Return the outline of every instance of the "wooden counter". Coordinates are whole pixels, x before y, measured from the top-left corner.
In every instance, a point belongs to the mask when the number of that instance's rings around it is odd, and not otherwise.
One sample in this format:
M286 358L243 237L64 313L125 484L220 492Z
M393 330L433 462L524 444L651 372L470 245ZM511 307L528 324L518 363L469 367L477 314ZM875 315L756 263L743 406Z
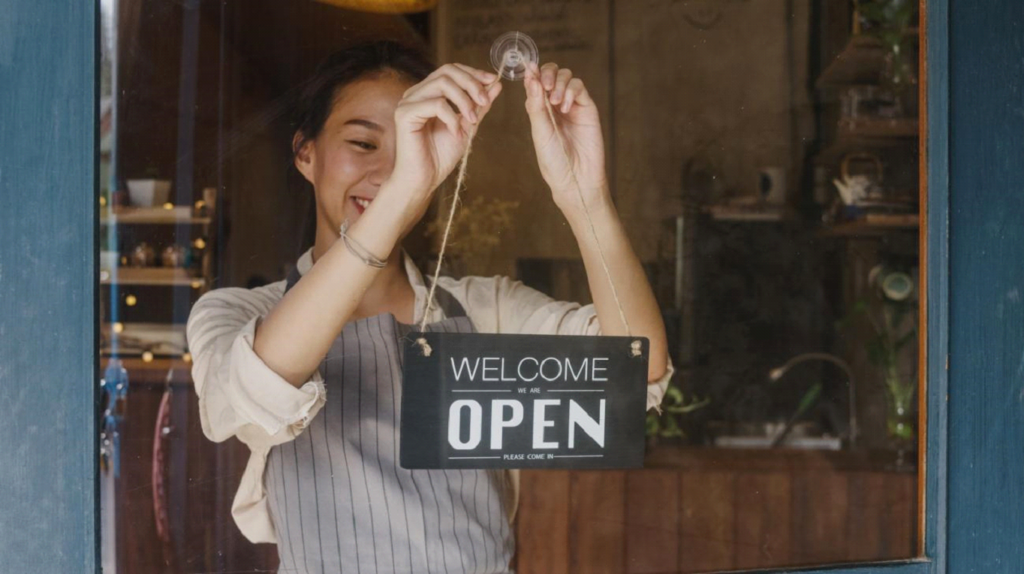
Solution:
M840 451L737 449L661 446L650 451L643 471L523 471L517 520L517 573L603 573L708 572L735 569L905 558L915 554L917 503L917 473L897 473L884 470L893 453L881 451ZM119 572L228 571L277 567L273 545L252 545L242 538L230 517L230 505L249 451L234 439L218 445L206 440L200 429L195 395L189 376L191 365L179 359L156 359L147 363L135 358L124 361L130 375L129 412L123 429L122 476L118 484ZM165 548L156 535L153 511L152 464L154 425L168 370L173 366L174 398L166 473L173 543Z
M884 471L888 453L868 451L816 451L666 447L649 452L647 469L632 471L523 471L516 529L518 534L517 573L528 574L541 572L616 573L695 572L906 558L916 553L917 474Z

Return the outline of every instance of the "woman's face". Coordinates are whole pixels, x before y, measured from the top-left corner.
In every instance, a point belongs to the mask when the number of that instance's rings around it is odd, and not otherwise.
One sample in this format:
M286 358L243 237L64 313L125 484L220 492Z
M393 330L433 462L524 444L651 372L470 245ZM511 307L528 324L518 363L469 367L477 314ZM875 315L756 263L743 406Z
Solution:
M383 72L351 83L338 92L331 112L321 132L315 140L309 142L296 154L295 163L297 168L314 187L318 227L326 224L334 235L344 220L354 223L376 196L382 183L391 175L395 156L395 135L394 112L405 91L414 84L395 73Z

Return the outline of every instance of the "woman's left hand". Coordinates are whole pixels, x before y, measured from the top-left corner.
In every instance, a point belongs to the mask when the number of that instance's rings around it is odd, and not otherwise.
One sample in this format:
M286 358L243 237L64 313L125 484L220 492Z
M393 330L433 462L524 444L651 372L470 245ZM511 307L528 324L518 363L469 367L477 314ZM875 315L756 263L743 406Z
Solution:
M573 180L574 173L587 206L593 206L608 199L603 137L597 108L581 79L572 77L572 72L553 63L548 63L539 68L534 64L530 64L524 79L527 96L526 105L531 124L532 136L542 176L551 188L555 204L568 216L584 212ZM545 99L550 102L554 119L553 124L546 108ZM556 130L565 146L564 152Z

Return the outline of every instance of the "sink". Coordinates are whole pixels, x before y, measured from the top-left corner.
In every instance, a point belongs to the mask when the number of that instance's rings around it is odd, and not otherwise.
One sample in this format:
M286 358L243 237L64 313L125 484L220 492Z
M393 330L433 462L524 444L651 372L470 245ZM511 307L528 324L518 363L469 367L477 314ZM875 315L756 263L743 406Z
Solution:
M820 436L801 436L797 437L789 436L778 446L784 448L816 450L842 450L842 441L840 437ZM760 436L725 435L716 437L713 443L715 447L730 448L770 448L773 440L773 436Z

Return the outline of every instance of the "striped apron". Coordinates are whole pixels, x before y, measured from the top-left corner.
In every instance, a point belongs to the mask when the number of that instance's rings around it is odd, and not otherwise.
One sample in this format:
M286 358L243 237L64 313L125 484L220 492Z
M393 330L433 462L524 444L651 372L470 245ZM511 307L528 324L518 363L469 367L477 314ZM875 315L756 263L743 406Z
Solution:
M271 448L264 477L270 512L278 538L279 572L316 574L416 572L459 573L508 573L514 542L505 503L512 491L504 470L407 470L398 466L403 338L414 327L400 323L389 313L347 323L319 367L327 389L325 406L295 440ZM438 287L436 299L446 318L428 325L426 331L476 332L457 299ZM298 281L299 274L293 269L287 280L286 291Z

